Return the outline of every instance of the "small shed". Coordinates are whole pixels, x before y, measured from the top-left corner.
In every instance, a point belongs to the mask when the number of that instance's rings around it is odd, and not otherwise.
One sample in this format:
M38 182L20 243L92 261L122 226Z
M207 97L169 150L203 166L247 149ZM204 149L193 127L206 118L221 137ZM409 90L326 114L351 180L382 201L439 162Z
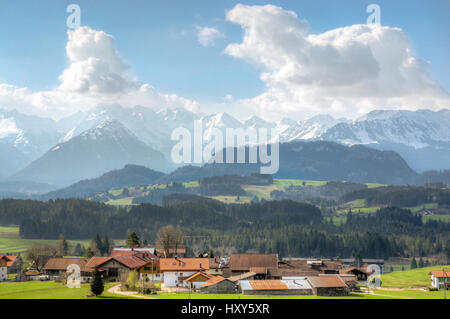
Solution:
M312 288L308 282L304 280L246 280L240 281L240 288L243 294L250 295L312 295Z
M221 276L212 276L206 283L201 286L200 291L202 293L212 293L210 294L216 293L220 294L221 293L234 293L237 291L237 287L235 283Z
M345 296L349 295L349 288L345 282L337 275L329 275L327 276L322 276L308 277L307 280L310 284L312 288L314 294L318 296Z

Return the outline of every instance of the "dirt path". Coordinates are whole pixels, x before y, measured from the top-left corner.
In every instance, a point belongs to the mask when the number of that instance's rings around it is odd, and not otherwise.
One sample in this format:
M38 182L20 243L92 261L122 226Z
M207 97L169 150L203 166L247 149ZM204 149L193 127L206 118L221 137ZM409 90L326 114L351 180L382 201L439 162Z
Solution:
M157 298L148 297L140 295L139 296L137 292L121 291L120 290L120 284L117 285L112 287L108 289L108 292L114 294L115 294L132 297L136 298L149 299L155 299Z

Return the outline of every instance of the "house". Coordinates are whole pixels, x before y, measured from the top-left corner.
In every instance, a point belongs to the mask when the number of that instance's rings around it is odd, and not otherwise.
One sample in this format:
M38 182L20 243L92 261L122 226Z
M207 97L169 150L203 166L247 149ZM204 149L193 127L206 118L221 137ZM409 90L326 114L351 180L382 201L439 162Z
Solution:
M295 277L318 276L321 274L339 274L340 269L342 269L342 263L336 260L298 259L283 259L279 264L279 269L281 273L282 278L289 277Z
M205 273L210 270L210 262L209 258L160 258L160 269L163 274L164 287L188 287L187 279L198 272Z
M367 281L367 279L369 275L367 272L361 269L359 269L355 267L349 267L351 268L344 269L340 271L340 274L347 275L352 275L356 276L357 280L360 281Z
M8 260L7 256L3 255L0 255L0 281L5 281L7 278L7 264Z
M314 294L318 296L347 296L350 290L346 283L341 279L339 275L331 275L327 276L321 276L307 277L307 280L311 286Z
M87 266L91 268L96 268L105 272L105 276L108 277L117 279L120 274L126 274L135 269L139 274L141 278L147 277L149 279L155 281L161 281L161 274L159 268L159 259L154 255L146 253L135 253L133 254L120 255L105 257L93 257L88 261Z
M442 270L434 270L429 273L430 276L431 274L431 287L435 288L439 290L449 290L450 288L450 271Z
M279 277L278 268L278 254L231 254L229 265L228 272L229 277L251 272L255 273L254 279L258 280L271 279Z
M306 279L299 279L297 280L246 280L240 281L240 288L243 294L250 295L312 295L312 287Z
M18 256L6 256L8 260L7 265L8 270L7 268L8 273L13 274L18 274L21 272L22 268L23 261L20 255L16 255Z
M0 267L0 281L5 280L6 280L8 272L10 274L16 274L21 275L22 265L22 260L20 256L21 255L16 256L0 255L0 260L1 258L0 264L4 265Z
M230 294L235 293L237 289L237 285L235 283L228 279L221 276L211 276L211 278L205 283L200 287L200 292L203 293L219 294L223 293Z
M59 281L62 275L67 274L67 268L71 265L77 265L80 269L80 273L81 277L80 281L81 283L90 282L94 268L88 267L87 265L89 258L50 258L47 262L43 268L43 273L51 280Z
M210 279L213 277L213 276L201 271L198 272L192 275L185 280L186 281L189 288L198 289Z

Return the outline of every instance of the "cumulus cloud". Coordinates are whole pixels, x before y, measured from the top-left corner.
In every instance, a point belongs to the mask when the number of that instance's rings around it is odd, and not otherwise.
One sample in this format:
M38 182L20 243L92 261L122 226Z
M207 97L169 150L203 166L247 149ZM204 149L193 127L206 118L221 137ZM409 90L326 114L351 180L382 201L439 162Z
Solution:
M213 45L218 38L223 38L224 34L216 28L214 27L202 27L196 26L197 32L197 38L199 43L204 46L209 46Z
M237 101L242 106L246 106L265 117L293 115L306 116L318 113L330 113L347 116L353 114L365 113L373 109L405 109L426 108L437 109L450 107L450 95L430 78L427 72L427 64L415 57L408 39L401 29L377 25L355 25L336 29L320 34L308 34L308 25L306 21L300 20L296 13L274 5L256 6L249 6L238 4L225 15L228 21L239 24L244 30L243 43L234 43L227 46L225 54L254 63L262 67L261 79L267 87L264 93L254 98Z
M59 85L50 91L31 92L26 88L20 88L7 84L0 84L0 104L8 108L15 108L26 113L57 118L82 110L86 110L100 104L118 103L124 106L142 105L155 108L174 107L183 107L191 111L197 111L198 103L192 100L180 97L174 94L162 94L149 84L142 83L131 76L130 69L117 52L114 45L114 38L109 34L86 27L81 27L74 30L68 30L68 41L66 47L66 54L70 64L59 77Z

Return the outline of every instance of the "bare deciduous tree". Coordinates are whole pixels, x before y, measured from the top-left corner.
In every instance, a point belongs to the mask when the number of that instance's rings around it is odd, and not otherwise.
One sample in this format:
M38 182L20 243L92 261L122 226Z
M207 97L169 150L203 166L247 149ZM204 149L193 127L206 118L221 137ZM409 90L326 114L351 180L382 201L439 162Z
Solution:
M159 229L157 235L157 246L162 248L166 257L170 257L171 253L170 253L172 249L176 255L178 248L183 247L184 241L184 235L179 225L176 229L171 225L169 225Z

